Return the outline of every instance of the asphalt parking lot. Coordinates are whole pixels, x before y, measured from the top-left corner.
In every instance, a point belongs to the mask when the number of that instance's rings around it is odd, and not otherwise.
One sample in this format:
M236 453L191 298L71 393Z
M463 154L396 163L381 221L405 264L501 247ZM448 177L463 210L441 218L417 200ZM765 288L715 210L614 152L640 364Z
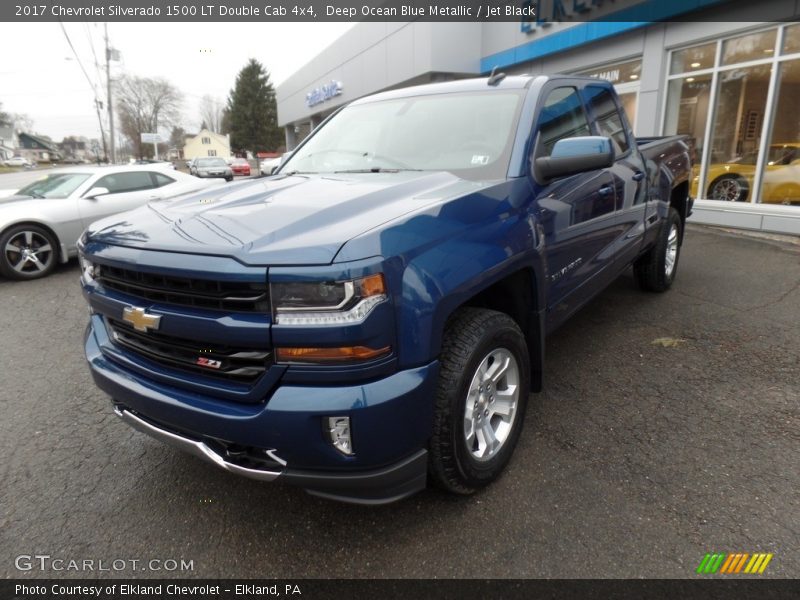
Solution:
M94 576L291 577L691 577L706 552L771 552L775 555L764 576L800 577L800 246L692 226L688 232L674 289L663 295L639 293L630 274L622 277L548 340L545 391L532 397L521 442L506 474L486 491L464 499L428 491L395 505L371 508L342 505L306 495L302 490L236 478L129 429L112 414L108 399L93 386L82 356L82 335L88 315L78 287L78 265L72 261L47 279L22 283L0 280L0 327L3 355L0 364L0 577ZM14 558L38 553L65 559L193 560L191 572L144 571L92 572L17 571Z

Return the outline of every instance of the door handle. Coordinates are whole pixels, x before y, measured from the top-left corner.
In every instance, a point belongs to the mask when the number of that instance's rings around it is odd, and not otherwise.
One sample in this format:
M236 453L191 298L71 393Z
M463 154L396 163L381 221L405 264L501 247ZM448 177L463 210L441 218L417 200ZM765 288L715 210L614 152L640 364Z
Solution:
M644 177L644 172L640 171L636 171L632 177L633 180L639 182L637 181L641 181Z
M606 196L612 193L613 189L613 188L609 186L605 186L598 189L598 194L601 196Z

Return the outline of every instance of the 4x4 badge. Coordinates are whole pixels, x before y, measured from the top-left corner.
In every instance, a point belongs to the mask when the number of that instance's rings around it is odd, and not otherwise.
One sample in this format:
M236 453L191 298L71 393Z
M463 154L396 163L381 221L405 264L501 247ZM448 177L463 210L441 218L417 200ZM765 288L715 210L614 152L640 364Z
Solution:
M144 308L136 307L125 307L123 311L123 320L131 325L138 331L146 332L149 330L156 330L159 328L161 316L147 313Z

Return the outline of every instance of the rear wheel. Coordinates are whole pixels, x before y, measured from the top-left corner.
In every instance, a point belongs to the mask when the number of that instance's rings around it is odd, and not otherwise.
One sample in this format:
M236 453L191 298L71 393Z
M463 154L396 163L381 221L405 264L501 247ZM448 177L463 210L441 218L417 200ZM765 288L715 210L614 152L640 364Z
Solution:
M452 318L445 333L440 361L441 365L436 401L434 432L430 442L429 474L434 483L450 492L468 494L488 484L499 476L511 457L521 431L530 387L530 367L526 342L517 324L504 313L486 309L463 308Z
M19 225L8 229L0 236L0 273L9 278L16 279L33 279L45 276L53 270L57 261L58 244L51 234L41 227L34 225Z
M634 273L641 288L649 291L662 292L668 290L676 276L682 236L682 222L678 213L674 208L670 208L667 218L662 225L656 245L652 248L634 264Z

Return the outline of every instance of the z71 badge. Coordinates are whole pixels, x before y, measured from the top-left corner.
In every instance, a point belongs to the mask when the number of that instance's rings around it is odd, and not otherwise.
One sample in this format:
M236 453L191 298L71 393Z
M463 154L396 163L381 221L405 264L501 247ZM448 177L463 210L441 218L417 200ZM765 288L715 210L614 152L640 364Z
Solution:
M198 357L196 361L197 365L213 369L220 369L222 365L222 361L211 359L204 357Z

